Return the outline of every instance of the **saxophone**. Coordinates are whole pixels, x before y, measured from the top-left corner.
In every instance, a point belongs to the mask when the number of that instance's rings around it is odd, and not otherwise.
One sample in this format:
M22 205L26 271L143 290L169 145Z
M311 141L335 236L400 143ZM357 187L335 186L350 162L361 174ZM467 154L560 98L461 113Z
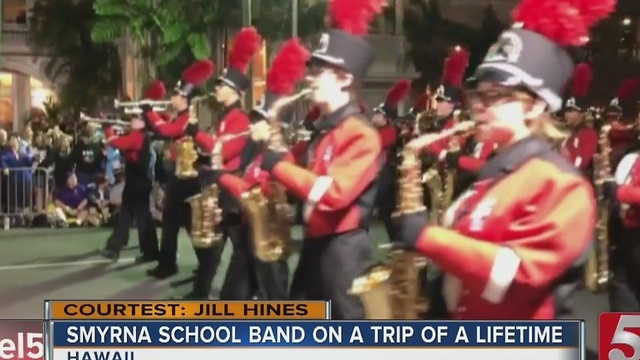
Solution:
M177 146L176 151L177 152L176 159L175 173L176 177L183 179L198 177L198 172L196 169L194 164L198 157L195 143L193 138L189 136L184 136L176 141ZM197 110L198 98L194 98L189 107L189 122L197 121Z
M215 227L222 221L222 212L218 204L219 192L218 184L214 184L208 185L201 193L185 199L190 205L192 213L191 216L191 240L194 248L209 248L213 246L222 239L221 235L215 231ZM213 170L223 170L222 146L223 141L216 142L212 151L211 162Z
M256 258L264 262L273 262L287 259L292 251L291 227L294 219L294 211L288 200L286 188L281 184L275 181L270 181L271 194L267 197L259 186L254 187L243 193L240 200L248 215L250 224L253 248ZM269 113L269 121L271 128L271 136L268 142L269 149L285 149L285 141L281 124L277 119L278 111L284 106L291 104L300 98L309 94L312 90L306 89L285 99L275 106Z
M603 190L603 183L612 180L610 161L611 146L608 137L611 126L607 124L601 128L599 139L600 152L594 157L594 173L595 179L594 183L598 206L596 229L595 244L590 251L585 268L585 275L584 273L585 284L588 290L595 293L603 291L607 288L611 274L609 270L609 253L608 222L609 200L604 197Z
M422 284L421 270L426 266L426 260L414 252L392 249L388 256L388 265L379 265L374 267L364 275L354 280L350 293L359 296L365 308L365 318L372 319L417 320L428 310L428 300L423 297L421 292ZM399 168L401 175L399 182L399 188L397 210L393 216L415 212L424 211L421 176L421 163L416 154L408 149L404 149L402 155L403 161Z

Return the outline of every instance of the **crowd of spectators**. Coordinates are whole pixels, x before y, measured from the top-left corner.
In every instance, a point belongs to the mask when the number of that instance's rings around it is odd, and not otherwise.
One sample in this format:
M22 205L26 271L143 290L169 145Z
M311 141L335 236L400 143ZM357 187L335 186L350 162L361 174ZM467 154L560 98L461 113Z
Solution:
M20 226L53 226L57 227L78 226L104 226L110 224L121 203L124 184L123 163L119 152L105 143L101 129L88 125L75 134L68 134L56 127L45 129L34 126L27 126L21 133L10 134L0 128L0 210L4 228ZM164 155L167 150L162 142L152 142L153 164L150 172L155 179L151 202L151 210L155 220L160 222L162 212L164 167L163 162Z

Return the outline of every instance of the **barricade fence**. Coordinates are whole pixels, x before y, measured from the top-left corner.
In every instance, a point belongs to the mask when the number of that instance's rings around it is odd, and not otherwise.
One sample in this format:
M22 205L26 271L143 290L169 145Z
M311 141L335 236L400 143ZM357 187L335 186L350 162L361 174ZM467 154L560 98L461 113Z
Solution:
M6 168L2 169L0 177L0 208L3 220L4 229L11 225L18 217L22 221L28 223L35 217L39 215L46 215L48 205L52 200L53 179L51 173L47 168L37 167L22 167L18 168Z

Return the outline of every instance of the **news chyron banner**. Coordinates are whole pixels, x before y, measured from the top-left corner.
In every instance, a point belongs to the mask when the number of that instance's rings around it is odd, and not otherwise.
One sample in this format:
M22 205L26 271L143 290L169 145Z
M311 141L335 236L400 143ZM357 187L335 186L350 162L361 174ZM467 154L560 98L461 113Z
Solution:
M401 358L405 360L451 360L453 356L489 356L493 360L562 360L585 359L584 342L585 324L581 321L536 322L532 321L510 322L487 321L481 322L441 321L337 321L328 319L330 312L330 302L163 302L65 301L61 302L47 302L44 335L44 360L188 360L239 359L248 356L278 360L320 360L362 357L371 360Z

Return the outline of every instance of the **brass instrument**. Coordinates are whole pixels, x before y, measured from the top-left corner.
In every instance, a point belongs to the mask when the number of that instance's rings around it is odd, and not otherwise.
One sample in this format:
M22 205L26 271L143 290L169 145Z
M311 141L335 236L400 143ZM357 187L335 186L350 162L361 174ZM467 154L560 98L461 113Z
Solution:
M176 149L176 153L175 176L181 179L194 178L198 176L198 172L194 165L198 157L195 141L191 136L184 136L176 141L177 148ZM203 99L203 97L197 97L191 100L189 107L189 123L198 123L198 118L197 109L199 101Z
M425 110L417 114L414 120L413 128L413 132L414 136L419 136L426 132L433 127L437 119L437 102L436 97L431 95L430 89L427 89L427 95L429 99L426 106Z
M605 198L603 191L603 185L606 181L613 181L610 164L610 160L611 146L608 137L611 125L604 125L599 134L599 144L600 150L594 157L595 190L597 198L597 213L596 234L595 243L589 254L585 268L585 284L588 290L595 293L605 290L608 286L611 274L609 270L609 250L608 225L609 199Z
M350 293L359 296L365 308L365 318L372 319L417 320L428 310L428 301L421 295L421 271L426 265L426 260L416 253L392 248L388 257L388 265L379 265L374 267L364 275L354 280ZM402 155L403 161L399 168L400 172L397 211L392 216L424 211L421 177L421 163L417 155L409 149L404 148Z
M453 200L453 195L455 175L454 169L446 169L444 179L441 175L437 166L433 166L424 173L421 181L426 184L430 192L430 221L435 225L440 222L443 213ZM451 128L443 131L436 135L432 140L433 142L458 134L467 132L473 129L475 125L473 121L463 121L458 123ZM454 151L459 150L459 143L455 137L449 142L449 151Z
M128 101L124 102L116 99L114 101L114 106L116 109L121 108L137 108L143 105L148 105L153 108L157 108L159 111L163 111L171 105L171 100L150 100Z
M270 182L271 193L268 197L264 194L260 186L253 187L241 195L241 202L249 217L254 254L261 262L273 262L287 259L291 253L291 227L293 223L294 212L287 198L286 188L281 184L275 181ZM282 108L309 94L312 90L306 89L294 95L277 102L268 114L268 119L271 129L271 135L267 145L271 149L280 150L285 148L285 144L282 126L277 117Z
M123 119L106 119L90 117L83 113L80 113L80 120L82 121L91 123L99 125L112 125L116 126L127 127L131 126L131 123L127 121L121 120Z

